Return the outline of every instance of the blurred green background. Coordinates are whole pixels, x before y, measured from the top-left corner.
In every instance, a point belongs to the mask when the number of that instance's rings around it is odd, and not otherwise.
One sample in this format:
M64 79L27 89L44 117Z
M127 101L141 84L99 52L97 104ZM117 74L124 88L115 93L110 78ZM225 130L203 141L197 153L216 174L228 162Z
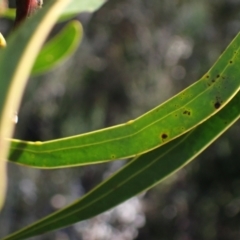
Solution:
M82 133L121 123L137 117L171 97L197 80L209 69L240 29L240 0L140 0L109 0L100 10L93 14L85 13L75 17L83 23L85 33L84 40L76 53L68 61L47 74L30 79L18 116L15 137L26 140L48 140ZM147 240L240 240L240 125L239 120L234 126L194 161L189 165L153 189L98 217L55 232L32 238L38 240ZM113 163L58 170L39 170L9 164L9 186L6 204L0 216L0 237L20 228L70 203L88 191L124 164L125 159ZM0 31L6 35L10 34L13 23L1 18ZM54 28L52 35L59 31L65 23L61 23Z

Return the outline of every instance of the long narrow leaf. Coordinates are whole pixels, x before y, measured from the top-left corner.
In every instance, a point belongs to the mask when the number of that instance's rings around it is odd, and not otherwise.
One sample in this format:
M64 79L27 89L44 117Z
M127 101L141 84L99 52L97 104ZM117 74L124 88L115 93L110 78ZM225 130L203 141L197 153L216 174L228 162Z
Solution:
M136 119L117 126L89 133L57 140L45 142L31 142L16 140L11 140L11 151L9 157L10 161L28 166L44 168L53 168L97 163L139 155L158 147L192 129L213 115L229 102L239 90L240 86L240 33L237 36L209 72L203 76L200 80L165 103Z
M8 42L8 47L0 52L0 151L1 171L6 168L4 161L6 161L9 147L9 141L6 141L6 138L10 138L12 135L14 127L14 123L12 120L15 113L18 109L23 92L30 72L35 59L39 50L52 26L55 22L62 9L66 6L69 0L62 0L58 1L52 1L46 5L45 9L37 14L30 20L25 23L13 33ZM0 208L4 198L6 175L1 172L0 180L1 184L0 195Z
M190 132L176 139L165 145L135 159L128 164L109 179L104 182L87 194L81 199L73 204L33 224L28 227L5 238L2 240L19 240L45 233L49 231L64 227L71 224L90 218L107 210L132 197L152 187L187 164L204 150L234 123L239 119L240 115L239 103L240 101L240 92L235 97L224 109Z

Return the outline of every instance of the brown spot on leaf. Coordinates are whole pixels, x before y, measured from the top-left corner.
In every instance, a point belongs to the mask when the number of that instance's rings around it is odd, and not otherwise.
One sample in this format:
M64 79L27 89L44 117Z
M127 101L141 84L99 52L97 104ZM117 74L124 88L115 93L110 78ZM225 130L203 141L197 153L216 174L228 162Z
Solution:
M191 112L187 110L186 110L182 113L187 115L190 116L191 114Z
M161 137L163 140L167 138L169 136L165 133L164 132L161 136Z
M222 105L222 101L220 97L218 96L216 96L216 100L214 104L215 109L221 108L219 107Z
M214 105L215 109L216 109L220 108L221 104L218 100L217 103L216 101Z

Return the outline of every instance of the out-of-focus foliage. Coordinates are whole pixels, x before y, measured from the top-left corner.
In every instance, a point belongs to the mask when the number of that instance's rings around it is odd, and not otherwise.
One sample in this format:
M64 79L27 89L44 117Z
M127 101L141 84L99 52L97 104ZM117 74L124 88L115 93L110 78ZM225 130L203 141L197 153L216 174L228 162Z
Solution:
M126 0L110 1L94 15L84 14L79 17L85 25L86 33L84 44L76 55L58 70L43 77L38 77L31 80L20 113L15 137L28 140L46 140L75 134L122 122L135 117L150 109L196 80L205 72L240 29L240 18L239 14L240 2L224 0L202 1L172 1L146 0L142 1ZM97 218L98 224L89 221L46 236L41 239L51 239L63 237L73 239L81 236L85 239L97 240L99 235L88 232L89 226L103 234L102 228L107 230L111 239L117 236L122 237L121 232L133 239L137 234L137 229L144 224L144 209L146 220L145 226L140 229L138 239L172 239L181 240L185 239L234 240L239 238L240 181L239 148L240 127L238 123L192 164L167 181L148 193L143 199L143 209L129 208L133 211L131 224L126 224L127 218L119 214ZM112 172L118 165L102 165L66 170L43 171L11 166L9 170L16 177L10 180L9 198L0 221L0 235L17 229L68 203L90 189L106 175Z
M81 24L77 21L71 21L62 31L49 42L47 42L41 50L35 62L31 73L34 75L42 74L50 70L59 65L63 62L76 50L79 45L81 41L83 32L82 29Z
M45 39L51 28L56 21L62 9L68 4L69 0L64 0L57 2L53 1L48 4L45 9L37 14L36 15L33 21L27 21L20 26L11 36L9 39L7 48L1 50L0 61L0 140L0 150L1 172L4 168L5 172L0 174L0 207L1 209L5 198L6 180L5 162L8 154L9 146L7 139L12 138L15 124L12 118L19 109L20 103L27 81L28 75L31 70L34 61ZM48 25L44 25L44 21L48 23ZM32 34L32 33L34 33L34 38Z

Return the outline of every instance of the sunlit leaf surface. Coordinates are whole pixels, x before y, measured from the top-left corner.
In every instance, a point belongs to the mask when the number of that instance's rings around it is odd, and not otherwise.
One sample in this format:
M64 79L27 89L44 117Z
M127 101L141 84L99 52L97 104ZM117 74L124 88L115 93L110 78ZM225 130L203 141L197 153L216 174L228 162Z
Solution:
M11 148L9 160L17 163L35 167L46 168L52 168L90 164L97 163L139 155L158 147L185 133L200 124L213 115L229 102L239 90L240 86L240 78L238 77L240 73L240 33L234 40L212 68L198 81L194 84L163 104L140 117L136 119L120 125L109 128L72 137L52 141L42 142L31 142L16 140L11 140Z

